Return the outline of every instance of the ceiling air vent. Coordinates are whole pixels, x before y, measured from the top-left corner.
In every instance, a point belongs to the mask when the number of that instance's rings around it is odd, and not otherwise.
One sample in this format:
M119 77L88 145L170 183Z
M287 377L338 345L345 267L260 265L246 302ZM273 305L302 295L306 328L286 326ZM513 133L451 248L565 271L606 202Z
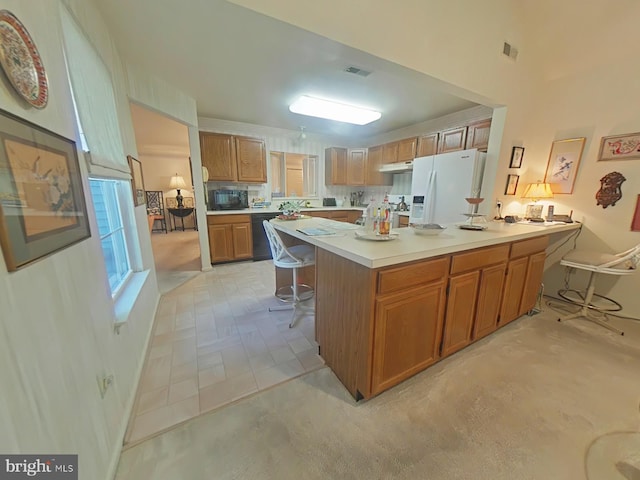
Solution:
M354 66L350 66L345 69L345 72L357 75L362 77L366 77L370 75L372 73Z
M518 55L518 51L517 48L506 42L504 42L503 49L503 54L509 57L514 60L516 60Z

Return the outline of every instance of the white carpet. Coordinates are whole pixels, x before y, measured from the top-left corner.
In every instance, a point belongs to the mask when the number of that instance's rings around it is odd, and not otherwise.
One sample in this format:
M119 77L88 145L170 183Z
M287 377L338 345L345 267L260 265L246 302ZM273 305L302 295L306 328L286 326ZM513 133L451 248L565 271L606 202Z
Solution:
M327 367L192 420L124 452L116 480L303 479L542 479L637 480L640 466L637 454L638 435L611 436L616 432L639 432L640 362L640 326L627 321L625 337L616 336L593 324L574 320L561 325L552 311L531 317L525 317L373 399L357 405Z

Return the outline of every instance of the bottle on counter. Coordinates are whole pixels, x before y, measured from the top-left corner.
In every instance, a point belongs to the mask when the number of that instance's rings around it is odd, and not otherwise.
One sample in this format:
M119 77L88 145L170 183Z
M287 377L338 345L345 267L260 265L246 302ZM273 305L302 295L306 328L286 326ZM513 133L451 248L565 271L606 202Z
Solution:
M383 202L379 210L379 235L389 235L391 227L391 207L388 200L388 196L385 194Z

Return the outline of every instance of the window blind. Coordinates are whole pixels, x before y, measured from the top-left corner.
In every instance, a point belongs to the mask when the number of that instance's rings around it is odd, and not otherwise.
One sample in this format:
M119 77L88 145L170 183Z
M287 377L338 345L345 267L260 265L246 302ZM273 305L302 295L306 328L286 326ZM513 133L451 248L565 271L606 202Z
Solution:
M89 152L86 156L89 172L95 175L130 179L130 172L123 146L118 119L115 97L110 73L97 52L91 44L66 8L60 7L66 62L81 130L85 137Z

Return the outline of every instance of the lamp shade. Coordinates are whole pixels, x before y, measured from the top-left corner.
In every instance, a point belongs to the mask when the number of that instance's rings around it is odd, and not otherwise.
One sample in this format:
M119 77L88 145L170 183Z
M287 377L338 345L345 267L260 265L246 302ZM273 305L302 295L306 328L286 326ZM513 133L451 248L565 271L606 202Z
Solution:
M186 188L186 184L182 176L181 176L176 173L176 175L171 177L169 188L176 189Z
M551 188L550 184L546 183L538 182L528 184L525 189L522 196L524 198L530 198L536 200L543 198L549 198L553 197L553 192Z

